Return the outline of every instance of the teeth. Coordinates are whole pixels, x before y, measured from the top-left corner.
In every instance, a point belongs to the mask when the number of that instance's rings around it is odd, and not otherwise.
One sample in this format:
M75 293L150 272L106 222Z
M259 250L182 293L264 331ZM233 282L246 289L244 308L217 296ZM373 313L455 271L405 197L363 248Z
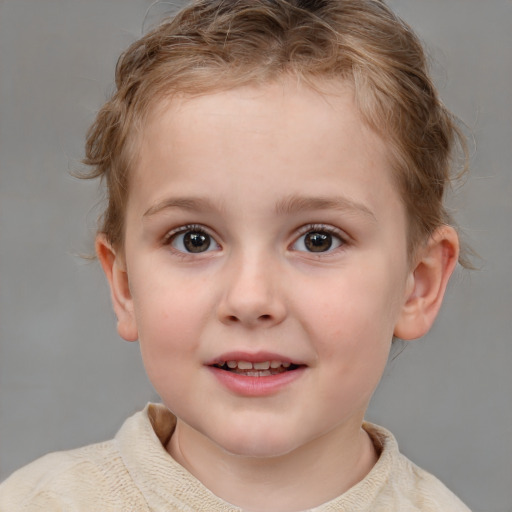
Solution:
M257 377L261 377L268 376L272 375L270 371L266 370L264 371L249 371L245 373L246 376Z
M254 369L259 370L268 370L270 367L270 362L268 361L264 362L256 363L253 364Z
M291 363L287 362L277 361L277 360L258 362L252 363L248 361L241 361L231 360L224 363L231 369L248 370L252 370L265 371L270 369L287 368L291 367Z

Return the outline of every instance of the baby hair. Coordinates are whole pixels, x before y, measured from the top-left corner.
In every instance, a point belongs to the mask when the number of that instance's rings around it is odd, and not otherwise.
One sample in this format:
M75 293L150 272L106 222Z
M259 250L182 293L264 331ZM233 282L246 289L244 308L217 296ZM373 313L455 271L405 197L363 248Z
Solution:
M124 213L130 186L130 169L137 157L137 139L146 117L158 101L176 95L198 95L248 85L259 85L288 77L317 89L323 84L333 82L351 86L362 119L388 143L397 186L407 212L409 257L440 225L452 223L443 200L447 187L451 183L457 147L466 153L464 139L455 119L442 103L428 73L426 56L420 42L411 29L380 0L197 0L131 45L122 55L117 63L114 94L99 112L88 133L85 162L92 167L86 178L104 177L108 192L108 203L99 228L115 248L123 245ZM466 264L463 253L459 262Z

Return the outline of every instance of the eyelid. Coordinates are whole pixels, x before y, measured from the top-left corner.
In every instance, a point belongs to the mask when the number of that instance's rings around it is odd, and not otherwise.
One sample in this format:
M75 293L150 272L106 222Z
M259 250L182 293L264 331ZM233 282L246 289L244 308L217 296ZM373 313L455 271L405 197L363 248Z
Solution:
M215 237L215 236L209 228L201 224L196 224L188 224L180 225L167 231L163 237L164 241L169 239L178 234L189 231L193 231L202 232L210 236Z

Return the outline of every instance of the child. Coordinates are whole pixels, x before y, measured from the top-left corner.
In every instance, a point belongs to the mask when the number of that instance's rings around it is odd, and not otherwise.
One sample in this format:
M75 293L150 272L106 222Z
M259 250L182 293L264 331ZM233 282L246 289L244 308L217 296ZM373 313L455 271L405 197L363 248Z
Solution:
M124 423L114 440L68 452L49 455L17 472L0 487L0 510L175 511L468 511L440 482L401 455L391 432L363 421L365 412L385 366L393 337L409 340L425 335L435 320L449 278L459 258L459 240L443 205L443 192L449 181L453 149L460 137L451 115L443 107L427 74L423 50L410 29L379 0L200 0L132 45L121 58L116 71L116 93L100 112L88 136L85 162L92 166L91 176L105 179L110 198L95 245L109 283L120 336L129 341L139 340L146 370L164 405L151 404Z

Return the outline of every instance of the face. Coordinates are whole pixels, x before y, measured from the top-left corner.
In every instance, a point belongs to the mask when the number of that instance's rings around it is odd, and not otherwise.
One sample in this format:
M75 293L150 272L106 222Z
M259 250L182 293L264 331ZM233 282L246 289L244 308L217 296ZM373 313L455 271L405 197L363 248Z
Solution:
M406 215L393 181L385 143L361 122L349 87L324 95L288 82L257 88L246 88L160 103L151 115L144 132L139 159L133 173L127 209L124 257L119 259L127 283L118 286L125 313L120 318L120 331L126 339L139 338L147 375L166 405L186 428L206 443L231 453L254 456L282 455L358 428L386 363L392 336L410 289L406 245Z

